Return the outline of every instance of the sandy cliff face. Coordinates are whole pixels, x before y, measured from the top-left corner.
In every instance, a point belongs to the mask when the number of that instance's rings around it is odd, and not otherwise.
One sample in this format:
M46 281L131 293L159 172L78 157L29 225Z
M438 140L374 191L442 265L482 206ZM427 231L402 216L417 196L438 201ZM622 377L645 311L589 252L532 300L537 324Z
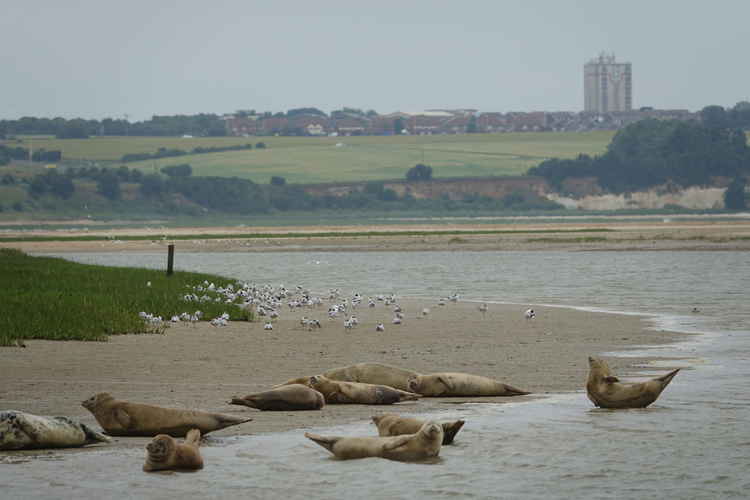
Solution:
M692 187L679 190L667 192L658 189L622 194L601 194L585 196L578 198L567 197L560 194L551 192L546 194L547 198L561 204L567 208L575 209L606 210L650 208L663 208L668 205L678 205L682 207L694 209L724 208L723 196L725 189L716 187L704 188Z

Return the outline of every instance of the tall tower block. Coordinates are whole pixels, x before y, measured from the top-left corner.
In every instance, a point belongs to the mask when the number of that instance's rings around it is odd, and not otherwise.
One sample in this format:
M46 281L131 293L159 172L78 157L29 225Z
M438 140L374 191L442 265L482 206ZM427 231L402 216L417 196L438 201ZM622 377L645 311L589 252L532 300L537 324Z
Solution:
M632 110L632 68L630 62L620 63L616 62L614 54L607 54L603 52L597 57L584 64L584 111L603 113L607 112L628 111Z

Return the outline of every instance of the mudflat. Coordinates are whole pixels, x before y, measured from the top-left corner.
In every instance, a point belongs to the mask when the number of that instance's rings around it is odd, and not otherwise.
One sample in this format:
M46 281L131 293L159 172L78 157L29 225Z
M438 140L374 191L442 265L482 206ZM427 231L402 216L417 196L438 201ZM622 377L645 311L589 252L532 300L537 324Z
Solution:
M474 302L449 302L443 306L431 301L400 299L406 314L402 325L392 325L392 308L379 301L372 309L363 304L356 309L360 325L346 331L341 318L329 321L326 307L285 310L271 331L263 330L263 321L230 323L227 327L213 327L204 322L195 326L176 324L161 334L112 336L108 342L86 342L26 341L28 348L0 348L0 407L47 415L65 415L99 428L92 416L79 403L95 393L106 391L121 399L170 407L196 409L254 417L254 421L212 433L216 436L253 434L324 426L366 420L375 414L394 410L420 414L448 408L451 403L474 401L498 403L523 400L550 392L582 391L588 371L587 356L671 342L684 338L684 334L650 330L640 317L535 306L536 319L524 320L526 305L490 304L484 316ZM286 412L265 412L228 404L230 397L263 391L290 378L321 373L328 369L365 361L385 363L425 373L440 371L466 372L491 377L535 394L511 398L426 398L389 407L361 405L329 405L318 411ZM610 360L613 370L626 374L646 360L628 357ZM115 438L115 446L145 446L146 438ZM309 331L299 323L302 316L319 319L323 328ZM377 322L384 322L385 332L375 332ZM418 319L424 307L431 309L427 316Z

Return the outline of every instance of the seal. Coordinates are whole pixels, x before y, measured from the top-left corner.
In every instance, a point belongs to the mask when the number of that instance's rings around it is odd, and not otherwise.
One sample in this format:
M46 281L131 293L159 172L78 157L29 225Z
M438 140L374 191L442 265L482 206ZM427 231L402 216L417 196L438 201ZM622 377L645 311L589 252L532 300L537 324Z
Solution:
M42 449L53 448L79 447L100 442L110 442L110 438L91 429L85 425L62 416L52 417L40 416L15 410L0 411L0 450Z
M405 417L392 413L386 413L381 415L372 417L372 421L376 424L380 437L390 436L394 436L417 433L426 421L421 419ZM443 438L442 445L449 445L453 443L455 436L465 424L465 420L458 420L454 421L441 423L443 430Z
M151 472L163 470L197 470L203 468L203 461L199 449L201 434L198 429L191 429L187 434L183 443L178 443L175 439L168 435L164 434L160 434L154 437L152 441L147 444L146 449L147 450L146 459L143 469L144 472Z
M291 384L282 386L271 390L242 397L233 397L230 403L237 405L242 405L266 411L320 410L325 404L325 400L322 394L316 390L301 384Z
M416 376L410 379L408 386L410 391L419 393L427 397L445 397L458 396L463 397L486 396L512 396L525 395L531 393L486 377L463 373L442 372Z
M327 437L309 433L305 433L305 437L328 450L339 459L351 459L377 457L400 461L420 461L436 457L439 455L443 439L443 429L441 425L432 421L428 421L421 427L417 433L391 437Z
M320 392L324 397L327 404L363 404L384 405L397 403L402 401L415 400L420 398L419 394L399 390L388 386L353 382L346 382L331 380L323 376L319 375L309 378L307 386Z
M621 383L617 377L611 374L610 369L606 361L589 356L589 365L590 369L586 385L587 396L595 406L603 408L645 408L655 401L680 370L676 369L660 377L642 383Z
M191 428L196 428L203 434L235 425L251 421L253 419L243 417L198 411L164 408L145 404L116 400L108 393L99 393L81 403L83 407L90 411L107 434L115 436L143 436L152 437L158 434L167 434L174 437L183 437Z
M364 383L389 386L399 390L408 391L408 382L410 378L421 375L417 372L381 363L367 362L331 369L321 374L329 379L333 380ZM310 376L287 380L283 385L297 383L305 384Z

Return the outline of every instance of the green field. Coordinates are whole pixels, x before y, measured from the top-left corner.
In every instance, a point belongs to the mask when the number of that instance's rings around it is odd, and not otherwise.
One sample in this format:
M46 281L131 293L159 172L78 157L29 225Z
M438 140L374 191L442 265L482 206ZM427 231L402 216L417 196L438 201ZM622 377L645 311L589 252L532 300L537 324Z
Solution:
M117 160L127 153L156 152L160 147L190 150L198 146L226 146L264 141L268 147L263 149L184 156L129 163L129 167L152 171L166 165L190 163L196 176L235 176L267 184L272 176L282 176L290 183L315 183L402 179L406 171L417 163L424 163L433 167L433 177L471 177L521 175L529 168L550 157L574 157L580 153L595 154L604 152L614 132L560 133L538 133L476 134L419 136L303 137L255 137L199 138L107 137L82 140L61 140L49 137L33 139L33 149L62 150L64 159ZM30 139L26 137L21 146L29 147Z

